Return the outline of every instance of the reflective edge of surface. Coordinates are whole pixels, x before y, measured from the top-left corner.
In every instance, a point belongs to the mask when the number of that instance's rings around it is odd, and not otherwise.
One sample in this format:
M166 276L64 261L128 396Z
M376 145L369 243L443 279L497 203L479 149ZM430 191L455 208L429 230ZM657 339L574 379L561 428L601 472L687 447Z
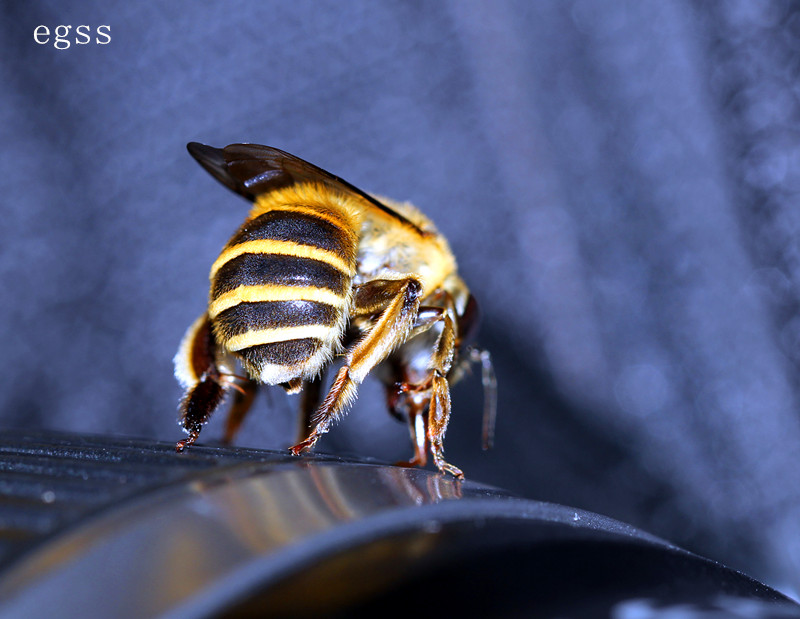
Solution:
M450 522L487 519L530 520L557 525L577 536L584 532L626 538L679 551L659 539L602 516L560 506L513 498L499 490L417 469L374 465L299 461L291 465L244 465L206 475L120 506L60 535L7 570L0 581L0 612L16 616L39 616L58 608L60 616L199 616L223 601L318 557L402 531L419 531L416 541L404 548L411 558L429 552L443 526Z

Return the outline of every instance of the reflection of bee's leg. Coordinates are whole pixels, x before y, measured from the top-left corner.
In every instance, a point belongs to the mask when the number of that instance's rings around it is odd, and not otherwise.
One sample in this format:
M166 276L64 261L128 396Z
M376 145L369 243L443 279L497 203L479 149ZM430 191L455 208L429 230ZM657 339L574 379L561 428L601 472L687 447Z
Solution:
M449 421L451 406L449 387L446 377L452 364L454 354L456 337L452 310L444 313L444 325L432 355L430 368L432 372L431 383L432 396L428 416L428 438L432 455L437 468L443 472L448 472L458 478L464 478L461 470L445 461L443 451L443 439Z
M303 450L312 447L322 434L328 431L331 423L354 397L357 387L374 367L386 358L393 349L405 340L416 319L420 301L421 284L412 277L400 280L377 280L360 286L354 296L354 315L380 313L366 334L347 351L344 365L339 371L327 396L313 417L314 427L306 439L291 448L293 453L298 454Z
M223 442L227 444L232 443L246 415L249 411L257 391L257 382L248 379L245 383L231 385L234 390L234 400L227 416Z
M216 342L213 335L209 318L206 314L190 328L181 346L180 360L185 372L195 379L192 385L190 379L186 379L191 385L180 405L181 424L189 436L177 443L176 448L180 452L196 441L203 425L222 401L232 382L223 379L216 364Z

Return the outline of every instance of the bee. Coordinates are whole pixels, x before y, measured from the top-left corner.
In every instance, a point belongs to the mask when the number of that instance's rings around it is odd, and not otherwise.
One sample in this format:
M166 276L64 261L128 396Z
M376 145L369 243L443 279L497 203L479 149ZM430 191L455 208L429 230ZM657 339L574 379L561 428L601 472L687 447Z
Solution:
M494 421L496 383L489 353L467 345L477 325L478 305L458 273L455 260L447 242L430 220L412 205L374 197L336 176L282 150L254 144L233 144L220 149L193 142L187 145L189 153L222 184L253 203L248 218L226 244L211 268L208 310L187 330L175 359L175 373L185 392L179 408L180 422L188 437L176 443L179 452L196 441L203 425L229 392L234 396L225 427L225 442L232 441L251 405L258 385L279 385L289 393L302 392L300 441L290 449L296 455L311 448L354 401L358 386L372 371L384 383L389 412L408 425L414 452L406 466L425 466L429 451L438 470L463 478L462 471L445 460L443 442L451 411L449 383L457 381L472 362L481 362L484 388L484 448L490 444ZM345 357L325 398L320 399L325 371L337 356ZM236 373L240 366L247 376Z

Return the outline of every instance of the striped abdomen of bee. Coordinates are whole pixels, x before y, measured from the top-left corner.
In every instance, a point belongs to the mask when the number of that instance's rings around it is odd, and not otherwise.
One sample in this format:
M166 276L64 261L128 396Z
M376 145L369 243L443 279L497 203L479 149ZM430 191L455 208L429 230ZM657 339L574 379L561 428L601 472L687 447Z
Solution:
M347 318L352 278L355 274L358 222L347 209L337 208L312 185L275 192L256 202L251 216L231 239L213 264L210 275L211 285L208 314L218 346L238 357L250 376L267 385L288 384L293 391L299 380L313 378L338 349Z
M345 195L334 194L315 182L294 184L255 196L253 207L247 220L228 242L211 268L208 312L189 329L176 359L176 374L188 392L181 405L181 419L190 436L179 443L180 450L195 441L202 426L230 389L234 391L234 402L226 424L225 439L231 441L248 410L258 384L280 385L292 394L319 375L335 353L339 352L351 302L361 216ZM245 368L248 378L235 375L236 360Z

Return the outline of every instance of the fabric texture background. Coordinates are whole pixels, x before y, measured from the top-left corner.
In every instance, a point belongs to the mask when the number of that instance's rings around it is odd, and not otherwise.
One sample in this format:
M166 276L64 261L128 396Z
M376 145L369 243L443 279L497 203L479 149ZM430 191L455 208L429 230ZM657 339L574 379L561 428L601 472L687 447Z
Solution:
M800 6L786 2L590 1L313 2L84 2L5 2L0 27L0 232L1 424L179 439L175 409L180 394L170 362L185 329L205 307L208 268L246 213L247 205L204 173L184 150L188 140L219 146L246 140L291 151L369 191L413 202L431 216L448 238L484 314L480 342L493 351L500 387L496 449L480 452L481 388L477 376L456 386L446 455L470 477L536 498L593 510L628 522L795 594L800 586L800 313L800 80ZM386 415L380 390L368 380L352 413L321 441L319 449L393 460L409 457L406 430ZM242 445L283 448L293 439L296 399L276 391L260 398L239 439ZM111 25L109 45L73 45L62 51L33 41L33 31L40 26L72 25ZM202 441L220 437L221 413L203 430Z

